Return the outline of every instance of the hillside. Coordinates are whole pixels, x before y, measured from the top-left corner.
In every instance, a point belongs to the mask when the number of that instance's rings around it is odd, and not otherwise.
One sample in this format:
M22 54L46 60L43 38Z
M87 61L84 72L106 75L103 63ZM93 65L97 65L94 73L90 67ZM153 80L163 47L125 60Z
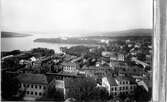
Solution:
M71 37L66 39L56 38L39 38L34 40L34 42L38 42L51 43L57 43L74 44L100 44L100 41L105 39L106 40L122 40L131 39L135 40L140 39L151 39L152 35L152 30L150 29L137 29L133 30L130 30L115 32L96 33L92 34L87 34L87 36L81 37Z
M12 32L1 32L1 38L5 38L16 37L21 37L32 36L29 34L24 34Z
M115 37L120 37L135 36L152 36L153 34L153 30L151 29L133 29L129 30L120 31L110 32L100 32L92 34L95 35L95 34L99 36ZM91 33L90 35L92 35Z

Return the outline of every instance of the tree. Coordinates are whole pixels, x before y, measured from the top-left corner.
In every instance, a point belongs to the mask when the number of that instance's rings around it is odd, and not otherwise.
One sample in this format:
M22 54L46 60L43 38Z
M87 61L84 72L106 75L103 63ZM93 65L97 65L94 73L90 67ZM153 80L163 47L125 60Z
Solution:
M41 55L39 56L50 56L54 54L55 53L53 49L41 48L35 48L31 50L32 54L38 53L39 54Z
M146 91L143 86L137 86L137 89L136 87L134 97L136 101L137 102L149 102L147 101L151 100L151 93L152 93L150 88L149 92Z
M46 98L43 99L50 99L58 101L60 101L64 100L64 98L63 89L57 89L53 87L48 87L48 90Z
M70 87L69 89L68 96L76 99L79 101L83 100L87 100L92 99L92 93L94 89L96 86L95 80L94 80L91 78L83 78L81 79L69 79L69 83Z
M94 100L99 101L97 100L105 101L103 100L108 100L109 96L109 95L106 89L102 88L100 88L96 87L96 81L93 79L89 77L85 77L87 78L78 79L74 79L70 81L71 88L69 88L68 95L69 98L74 98L78 100L76 101L83 101L87 102L91 101L90 102Z
M3 73L2 76L2 84L1 82L2 88L1 86L2 90L1 91L2 95L2 99L11 100L16 100L16 98L14 98L14 95L16 95L18 91L18 90L20 87L20 82L14 77L12 77L5 73Z

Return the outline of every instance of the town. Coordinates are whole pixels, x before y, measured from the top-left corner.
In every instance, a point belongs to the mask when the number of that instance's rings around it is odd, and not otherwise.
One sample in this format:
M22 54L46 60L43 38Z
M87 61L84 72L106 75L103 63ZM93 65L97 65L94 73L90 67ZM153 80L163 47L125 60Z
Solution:
M152 42L151 38L130 39L126 38L127 39L118 39L113 41L107 40L101 40L101 44L98 46L73 46L69 48L65 47L60 47L61 53L56 53L54 50L45 48L34 48L29 51L23 51L17 50L6 52L1 52L1 62L2 84L2 92L1 90L2 99L7 101L12 100L28 100L45 101L74 102L147 102L151 100L152 90Z

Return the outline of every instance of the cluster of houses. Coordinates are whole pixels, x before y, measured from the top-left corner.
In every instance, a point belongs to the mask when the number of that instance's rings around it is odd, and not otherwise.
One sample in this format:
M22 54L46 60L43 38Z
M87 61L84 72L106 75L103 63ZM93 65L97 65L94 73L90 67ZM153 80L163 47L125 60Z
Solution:
M32 57L28 60L20 60L19 63L21 65L25 65L24 71L21 71L17 77L21 84L18 94L20 94L24 95L24 100L34 100L39 99L45 97L47 97L49 89L54 89L60 91L64 99L71 98L68 93L70 88L71 89L75 89L77 87L73 87L72 84L75 84L76 80L81 80L84 78L90 77L94 79L96 81L97 87L102 87L106 89L109 94L115 97L121 94L134 94L135 90L136 89L138 85L143 86L148 92L148 87L146 83L143 81L143 77L146 77L148 73L145 72L145 67L150 66L151 60L151 59L150 55L146 55L146 62L141 61L134 57L131 58L131 61L136 63L136 65L130 65L126 62L127 54L119 52L106 51L102 51L101 54L101 58L97 59L91 59L96 62L95 65L83 65L82 67L78 61L86 62L88 61L82 57L84 56L79 56L79 57L66 54L58 55L59 54L56 55L39 58ZM50 63L59 64L58 69L59 67L61 71L56 72L48 71L45 73L41 73L42 67L40 66L44 66L44 62L50 65ZM129 41L127 40L128 47L132 47L134 45ZM140 48L140 43L135 44L135 48ZM137 53L132 49L130 53L133 55L134 52ZM32 73L32 69L36 71L36 73ZM138 64L140 65L142 66L138 66ZM63 60L61 59L64 58Z
M107 64L99 63L93 66L83 66L81 69L77 62L79 58L75 58L69 61L62 62L61 64L62 68L62 72L55 73L49 72L45 74L34 74L30 72L28 72L22 73L17 76L18 79L21 83L21 87L19 91L20 93L24 93L24 99L27 100L38 99L47 96L48 88L50 87L60 91L63 95L64 100L65 99L69 98L68 96L68 92L69 88L76 88L69 85L75 83L75 81L72 81L72 83L69 83L69 80L73 80L91 77L95 79L98 87L102 87L106 88L110 96L111 95L116 96L120 94L133 94L135 89L138 85L134 77L128 77L131 76L142 76L144 73L143 69L138 67L132 67L127 65L124 61L124 56L122 55L117 55L115 59L114 58L112 54L110 54L110 62ZM40 61L35 59L36 58L31 58L31 60L35 65L32 66L38 66L38 64L41 64L41 59ZM21 60L19 64L26 63L26 62ZM108 57L103 52L102 55L104 55L104 57Z

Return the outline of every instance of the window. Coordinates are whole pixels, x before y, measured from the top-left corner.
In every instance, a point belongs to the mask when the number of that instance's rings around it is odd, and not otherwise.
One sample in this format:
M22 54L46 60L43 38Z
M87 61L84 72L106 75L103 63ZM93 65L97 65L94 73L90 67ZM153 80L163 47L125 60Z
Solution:
M31 95L33 95L33 92L31 92Z
M43 88L44 89L46 89L45 85Z
M26 87L26 84L23 84L23 87Z
M27 84L27 87L29 87L29 84Z
M126 81L126 84L128 84L128 81Z
M31 85L31 88L33 88L33 85Z
M113 88L111 88L111 91L113 91Z
M29 94L29 91L27 91L27 94Z
M41 94L43 93L39 92L39 96L43 95Z
M126 91L128 88L128 86L126 86Z
M35 88L37 88L37 85L35 85Z
M131 86L130 89L133 89L133 86Z
M126 71L124 67L123 70L124 71Z
M35 95L37 95L37 92L35 92Z
M39 85L40 90L41 89L41 85Z

